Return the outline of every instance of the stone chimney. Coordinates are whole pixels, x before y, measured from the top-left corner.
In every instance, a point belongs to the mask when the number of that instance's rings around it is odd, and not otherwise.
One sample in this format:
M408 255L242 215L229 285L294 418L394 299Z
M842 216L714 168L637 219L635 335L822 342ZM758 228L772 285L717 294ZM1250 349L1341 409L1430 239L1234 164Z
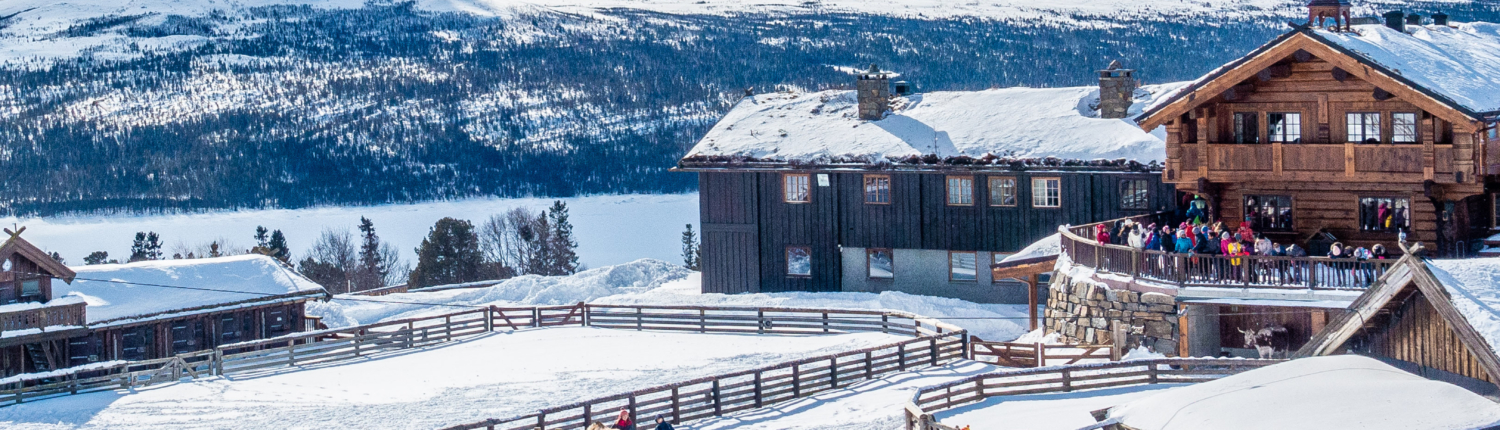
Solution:
M1449 15L1439 12L1432 15L1433 20L1433 24L1439 26L1448 26Z
M1347 32L1350 24L1350 12L1352 5L1349 0L1311 0L1308 5L1309 18L1307 25L1314 25L1315 20L1318 27L1323 27L1326 21L1331 19L1333 23L1332 28Z
M859 120L877 120L882 119L885 112L889 109L890 97L889 75L879 70L876 65L871 64L869 69L864 73L859 74L857 78L857 95Z
M1405 32L1405 24L1404 20L1405 14L1401 11L1390 11L1383 14L1384 22L1385 26L1399 32Z
M1099 109L1101 118L1118 119L1127 117L1129 109L1133 102L1133 95L1137 85L1133 75L1134 70L1128 69L1123 69L1118 61L1112 61L1106 70L1099 71L1099 88L1100 96Z

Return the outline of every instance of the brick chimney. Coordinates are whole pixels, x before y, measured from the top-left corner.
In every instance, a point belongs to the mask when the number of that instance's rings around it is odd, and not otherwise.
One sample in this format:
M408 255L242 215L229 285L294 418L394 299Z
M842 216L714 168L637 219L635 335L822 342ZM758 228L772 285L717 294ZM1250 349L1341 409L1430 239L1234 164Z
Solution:
M1349 0L1311 0L1308 5L1309 19L1306 25L1312 26L1316 20L1317 27L1324 27L1326 20L1332 20L1334 29L1347 32L1349 29L1350 12L1352 5Z
M859 120L877 120L882 119L885 112L889 109L890 97L889 75L879 70L875 64L871 64L869 69L864 73L859 74L857 78L857 95Z
M1137 85L1133 75L1134 70L1128 69L1123 69L1118 61L1112 61L1106 70L1099 71L1099 90L1100 96L1099 109L1101 118L1119 119L1128 117L1128 111L1133 102L1133 95Z

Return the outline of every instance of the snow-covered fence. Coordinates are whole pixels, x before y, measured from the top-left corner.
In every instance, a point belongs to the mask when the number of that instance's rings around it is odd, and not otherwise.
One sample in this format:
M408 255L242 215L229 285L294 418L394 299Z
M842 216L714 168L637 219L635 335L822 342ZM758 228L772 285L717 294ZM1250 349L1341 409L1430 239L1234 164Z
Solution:
M1061 392L1160 383L1199 383L1278 363L1283 360L1246 359L1167 358L1069 365L987 373L947 383L920 388L905 408L906 430L957 430L953 427L938 423L932 413L963 405L982 401L990 397Z
M999 342L984 341L976 337L970 337L970 358L976 361L994 363L1001 366L1023 368L1036 367L1055 364L1077 364L1081 362L1106 361L1118 361L1120 352L1112 345L1078 345L1031 343Z

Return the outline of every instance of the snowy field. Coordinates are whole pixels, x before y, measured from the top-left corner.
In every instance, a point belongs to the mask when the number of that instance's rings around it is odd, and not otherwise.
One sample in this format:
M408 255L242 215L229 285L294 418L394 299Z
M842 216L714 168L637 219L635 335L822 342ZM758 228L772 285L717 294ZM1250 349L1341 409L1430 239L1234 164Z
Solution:
M554 200L563 200L568 205L582 263L591 267L624 263L644 257L680 262L681 236L685 224L698 224L698 198L696 194L672 195L616 195L568 198L478 199L391 205L296 209L220 211L200 214L67 216L38 218L0 217L0 224L26 226L25 238L47 251L61 253L68 263L77 266L90 251L107 251L112 258L125 260L135 231L154 231L160 233L168 257L176 245L194 246L223 238L236 247L247 249L254 244L253 236L256 225L284 231L295 259L302 257L325 228L353 230L362 215L372 220L382 240L393 243L404 260L413 261L413 251L437 220L449 216L478 223L517 206L539 210L551 205Z
M563 277L520 276L489 287L399 294L376 297L355 296L348 299L309 303L309 314L322 317L331 327L343 327L455 311L451 306L435 307L430 304L472 306L488 306L566 305L581 302L605 304L789 307L806 307L844 309L879 309L904 311L939 319L964 328L985 339L1000 340L1015 339L1025 333L1027 323L1025 305L979 304L955 299L915 295L898 292L870 293L814 293L796 292L728 295L701 293L700 275L677 264L657 260L643 259L630 263L594 269Z
M112 392L86 394L0 408L0 425L9 428L47 429L96 428L226 428L251 429L342 428L431 428L525 413L548 406L689 379L894 342L904 338L876 333L818 336L771 336L644 332L583 328L555 328L516 332L498 332L472 340L392 354L382 358L249 376L234 375L143 389L131 394Z
M936 417L944 424L961 427L965 425L988 430L1014 429L1019 430L1074 430L1096 423L1089 411L1107 408L1184 384L1156 384L1080 391L1068 393L1050 393L993 397L982 402L935 413Z

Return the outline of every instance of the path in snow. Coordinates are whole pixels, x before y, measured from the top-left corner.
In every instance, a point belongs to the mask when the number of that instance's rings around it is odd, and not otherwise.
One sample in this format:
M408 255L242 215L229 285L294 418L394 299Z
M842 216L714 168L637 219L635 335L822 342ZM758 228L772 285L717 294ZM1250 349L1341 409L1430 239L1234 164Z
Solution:
M374 359L260 376L229 376L143 389L133 394L109 392L71 396L0 408L0 426L11 428L225 428L248 429L323 428L429 428L521 414L549 406L722 373L775 364L800 358L887 344L903 338L876 333L820 336L772 336L646 332L584 328L554 328L519 332L498 332L481 338Z
M556 199L546 198L478 199L369 206L320 207L301 209L246 210L170 215L100 215L33 218L0 217L0 225L16 223L27 227L25 238L47 251L60 253L71 264L82 264L83 258L93 251L107 251L113 259L127 258L135 231L154 231L160 233L168 256L179 243L190 247L223 238L240 249L254 246L253 236L256 225L284 231L295 259L301 260L323 230L330 228L354 232L361 215L372 220L381 239L394 245L403 259L414 262L413 252L436 221L444 217L467 219L477 226L490 217L518 206L541 210L560 199L568 205L581 263L593 267L624 263L644 257L681 262L681 234L686 224L698 224L698 194L668 195L613 195Z
M942 423L961 427L965 425L986 429L1073 430L1088 426L1096 423L1089 411L1111 407L1170 388L1182 386L1186 384L1155 384L1079 391L1066 393L1048 393L1025 395L993 397L981 402L934 414ZM1004 423L1000 427L995 423Z
M824 392L806 398L785 402L768 407L688 423L693 430L762 429L833 429L866 430L882 429L895 430L904 429L903 416L904 406L919 387L939 384L979 374L997 371L1003 369L992 365L964 360L933 368L889 375L836 390Z

